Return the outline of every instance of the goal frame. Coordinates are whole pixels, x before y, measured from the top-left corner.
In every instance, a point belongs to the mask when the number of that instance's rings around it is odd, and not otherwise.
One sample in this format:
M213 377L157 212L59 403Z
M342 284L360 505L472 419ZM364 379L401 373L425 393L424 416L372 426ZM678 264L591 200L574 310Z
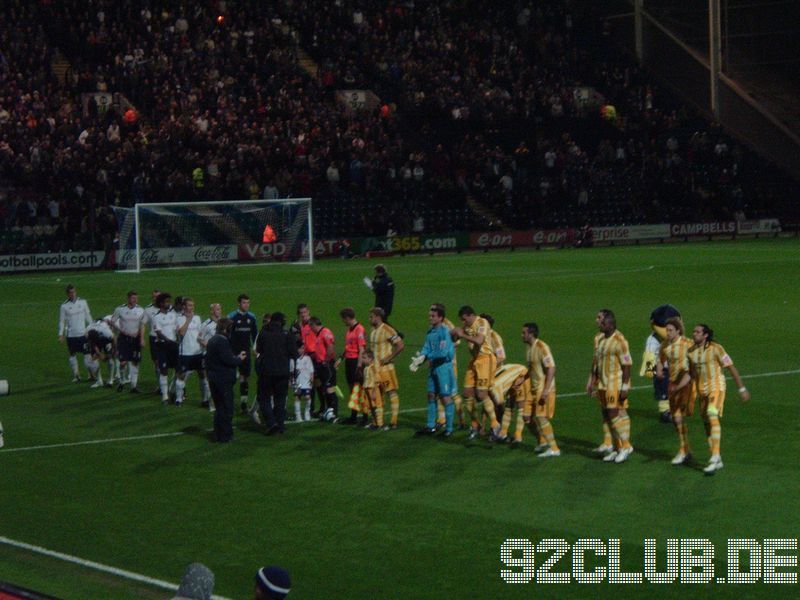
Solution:
M303 202L307 203L308 216L307 220L308 250L308 261L295 261L288 264L303 265L314 265L313 200L310 196L309 197L293 198L247 200L197 201L166 202L162 203L157 202L135 203L133 207L135 247L129 249L135 251L136 263L135 268L121 269L117 268L118 273L141 273L141 257L142 253L140 220L140 210L155 207L186 207L217 206L226 204L247 205L284 205L292 203ZM260 266L278 264L286 264L279 261L266 261L262 262L239 262L215 264L163 266L156 267L156 269L184 269L204 267Z

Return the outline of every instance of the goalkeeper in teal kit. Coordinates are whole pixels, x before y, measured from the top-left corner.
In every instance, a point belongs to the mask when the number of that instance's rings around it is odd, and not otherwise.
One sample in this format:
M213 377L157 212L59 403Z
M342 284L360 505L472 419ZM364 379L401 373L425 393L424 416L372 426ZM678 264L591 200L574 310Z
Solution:
M410 370L414 373L426 359L430 364L430 370L428 380L428 408L427 427L421 430L420 435L436 433L437 397L441 400L445 408L446 423L443 435L448 438L452 433L455 410L452 397L456 392L456 380L452 362L455 356L455 347L448 328L444 325L445 311L443 306L437 304L430 307L429 322L431 327L428 332L423 348L412 360Z

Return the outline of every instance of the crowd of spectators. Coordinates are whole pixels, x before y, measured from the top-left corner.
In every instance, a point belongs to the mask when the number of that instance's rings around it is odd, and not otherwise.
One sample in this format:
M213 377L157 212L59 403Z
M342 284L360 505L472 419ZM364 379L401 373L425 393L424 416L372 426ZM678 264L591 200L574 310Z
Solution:
M797 186L708 122L693 115L609 43L613 31L581 13L569 0L542 2L335 0L298 0L191 3L94 0L9 0L0 40L0 252L109 248L117 227L111 207L143 202L314 197L316 234L327 237L494 227L554 226L755 217L782 210L781 199ZM382 101L376 110L352 113L335 102L335 89L372 89ZM297 59L301 47L319 64L319 73L304 72ZM53 73L52 65L62 55L69 66L62 83ZM471 198L488 209L487 218L469 208ZM96 102L94 93L109 93L111 102Z

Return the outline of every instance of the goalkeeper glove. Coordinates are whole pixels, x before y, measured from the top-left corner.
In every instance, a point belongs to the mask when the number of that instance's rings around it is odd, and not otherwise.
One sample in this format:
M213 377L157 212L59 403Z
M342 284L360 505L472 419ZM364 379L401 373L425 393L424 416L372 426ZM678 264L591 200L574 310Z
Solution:
M363 279L364 284L370 289L373 289L373 285L372 281L369 277L365 276Z
M416 372L419 368L425 361L426 359L425 355L421 354L418 352L413 357L409 368L411 372Z

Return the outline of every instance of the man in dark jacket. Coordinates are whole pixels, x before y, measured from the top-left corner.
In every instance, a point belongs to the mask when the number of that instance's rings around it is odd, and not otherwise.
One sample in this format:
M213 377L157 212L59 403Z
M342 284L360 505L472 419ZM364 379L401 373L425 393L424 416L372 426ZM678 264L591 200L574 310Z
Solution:
M223 318L218 321L216 335L212 336L208 342L206 349L205 364L212 397L216 407L214 415L214 434L217 442L230 442L233 437L232 423L234 410L233 395L233 385L236 380L237 367L241 365L246 356L244 351L234 355L229 338L233 324L230 319Z
M395 289L395 285L393 280L388 274L384 265L380 264L375 266L375 275L370 286L375 295L375 306L383 309L386 319L390 316L393 305Z
M258 390L257 397L267 429L267 434L283 433L285 428L285 408L292 362L297 356L297 340L294 334L285 330L285 314L277 312L272 314L270 321L257 337L256 346L256 369L258 376Z

